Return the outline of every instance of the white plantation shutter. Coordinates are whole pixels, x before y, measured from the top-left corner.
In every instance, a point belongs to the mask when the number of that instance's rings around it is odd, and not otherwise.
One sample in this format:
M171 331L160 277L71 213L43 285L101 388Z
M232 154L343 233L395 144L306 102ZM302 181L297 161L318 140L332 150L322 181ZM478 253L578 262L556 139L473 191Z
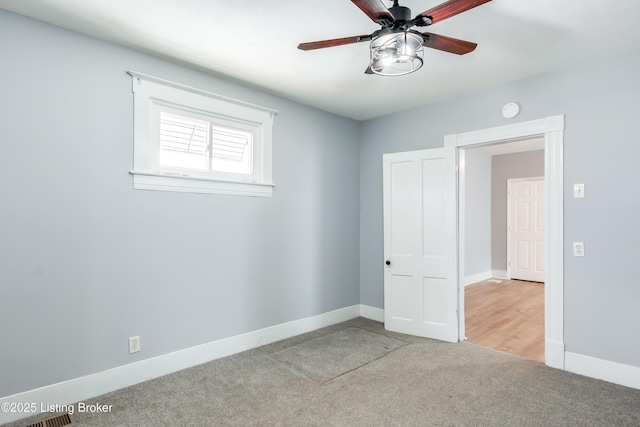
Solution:
M165 167L171 167L201 170L205 171L208 170L208 133L209 126L208 122L165 112L161 112L160 117L160 166Z
M220 127L213 127L212 132L212 156L215 158L240 161L243 157L248 144L251 138L251 134L248 132Z
M244 174L251 174L252 170L251 166L252 162L252 133L242 130L216 126L212 126L212 169L216 171Z
M252 146L253 133L244 130L225 127L211 124L210 122L163 111L160 115L160 150L159 163L161 167L196 170L205 172L212 171L239 174L251 174Z

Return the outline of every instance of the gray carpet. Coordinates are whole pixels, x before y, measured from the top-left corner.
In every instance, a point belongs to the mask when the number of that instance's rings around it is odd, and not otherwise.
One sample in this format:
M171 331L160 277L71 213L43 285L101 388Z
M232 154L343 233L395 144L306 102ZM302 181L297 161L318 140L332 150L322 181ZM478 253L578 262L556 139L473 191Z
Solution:
M272 354L275 359L299 373L318 382L326 382L382 357L390 352L407 344L403 341L353 327L348 328L313 339Z
M640 391L546 367L541 363L464 343L452 344L387 332L380 323L360 318L165 376L87 401L113 405L113 412L106 414L76 414L80 426L442 426L640 426ZM349 335L384 343L390 337L399 346L394 350L385 347L386 355L374 352L355 363L345 364L340 359L365 346L343 338ZM301 366L305 353L324 366L316 371ZM327 352L327 361L321 361L321 342L336 346ZM347 370L358 363L359 368ZM334 369L332 363L343 367Z

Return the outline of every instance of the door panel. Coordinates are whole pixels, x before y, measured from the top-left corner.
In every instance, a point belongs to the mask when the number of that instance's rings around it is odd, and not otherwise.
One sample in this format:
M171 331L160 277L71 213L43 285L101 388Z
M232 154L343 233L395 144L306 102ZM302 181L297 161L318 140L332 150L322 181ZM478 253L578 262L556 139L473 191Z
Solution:
M447 286L446 279L426 277L423 279L424 297L424 321L434 326L442 326L446 325L447 319L447 308L446 304L447 294Z
M411 252L412 238L411 213L412 209L411 202L411 195L413 191L411 178L412 168L411 162L398 162L391 165L391 198L392 196L390 222L392 241L391 239L392 252L397 255L409 255Z
M423 178L422 187L422 195L423 205L422 209L423 217L422 222L423 236L422 240L423 248L422 252L424 257L433 257L440 258L444 256L444 249L445 245L444 238L444 202L443 198L444 184L444 159L439 158L430 160L423 160L422 165L422 174Z
M391 278L391 309L394 314L394 318L400 320L409 321L414 317L413 312L413 283L413 278L410 276L394 275Z
M384 250L386 260L384 278L385 327L390 330L454 342L458 340L457 301L456 224L455 147L401 153L385 154L383 158Z
M530 245L528 241L524 240L516 240L516 249L515 253L516 261L515 260L516 271L525 271L530 269L529 262L530 257L529 254L529 247Z

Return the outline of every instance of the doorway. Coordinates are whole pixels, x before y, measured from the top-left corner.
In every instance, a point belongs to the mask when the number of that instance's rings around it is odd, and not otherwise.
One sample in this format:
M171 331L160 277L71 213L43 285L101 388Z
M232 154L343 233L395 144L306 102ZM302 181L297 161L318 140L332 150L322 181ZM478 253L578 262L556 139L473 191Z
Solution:
M464 267L465 301L465 340L478 345L544 362L544 284L544 274L544 137L536 137L503 142L461 150L464 161L465 204L468 208L465 216L465 263Z
M465 184L464 153L466 149L496 144L540 136L544 138L545 162L545 215L547 222L545 229L545 275L544 294L545 316L545 363L549 366L564 370L564 344L563 323L564 315L563 292L563 253L564 249L563 230L563 148L564 116L560 115L536 120L460 134L449 135L445 136L445 147L455 147L457 154L459 167L458 188L458 258L459 262L458 283L459 340L465 339L464 293L465 261L465 217L472 212L467 212L464 198Z

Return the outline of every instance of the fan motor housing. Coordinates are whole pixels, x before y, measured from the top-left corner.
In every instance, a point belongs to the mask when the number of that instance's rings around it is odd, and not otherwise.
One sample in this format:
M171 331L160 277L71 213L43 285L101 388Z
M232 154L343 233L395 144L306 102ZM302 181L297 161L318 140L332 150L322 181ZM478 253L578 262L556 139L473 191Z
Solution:
M411 19L411 10L407 7L396 5L395 5L388 9L389 11L393 16L396 21L410 21Z

